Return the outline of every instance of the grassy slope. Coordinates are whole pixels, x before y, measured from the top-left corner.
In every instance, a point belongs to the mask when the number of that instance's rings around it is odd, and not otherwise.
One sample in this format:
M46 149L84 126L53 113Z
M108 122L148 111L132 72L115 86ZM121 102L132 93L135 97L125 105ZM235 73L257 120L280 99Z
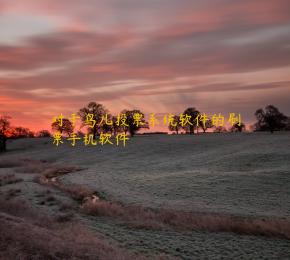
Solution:
M260 134L243 136L239 135L187 136L167 136L136 137L127 148L106 147L80 148L63 147L57 149L51 145L50 140L18 140L10 144L11 150L0 158L0 163L8 160L16 162L22 159L44 160L60 164L72 164L88 169L61 177L64 182L78 183L99 191L103 191L112 200L157 207L162 206L167 208L235 214L240 215L289 217L289 186L289 135L273 135ZM46 194L47 189L34 182L36 172L22 172L8 165L2 165L1 174L10 174L24 181L6 185L0 188L3 197L18 197L28 200L35 207L55 215L60 214L60 209L69 204L76 220L101 233L110 241L117 241L123 246L133 251L145 254L166 254L188 258L201 255L213 258L224 255L230 258L236 256L263 256L280 258L290 255L289 242L285 240L253 236L242 236L226 233L182 232L170 231L142 230L126 226L113 219L101 217L91 217L76 213L74 203L66 194L52 189L52 194Z

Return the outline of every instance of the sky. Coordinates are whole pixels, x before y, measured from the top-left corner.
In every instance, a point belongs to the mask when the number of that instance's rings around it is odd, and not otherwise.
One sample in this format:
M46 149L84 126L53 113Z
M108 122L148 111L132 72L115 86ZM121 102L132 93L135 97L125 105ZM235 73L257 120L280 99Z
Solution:
M284 0L214 0L82 0L0 0L0 114L12 116L12 124L27 127L33 130L49 129L53 117L61 113L68 117L92 101L103 104L115 115L124 109L139 109L146 114L155 113L160 116L166 113L180 114L188 107L195 107L200 111L211 115L215 113L241 113L243 122L250 124L254 122L254 111L271 103L290 116L290 0Z

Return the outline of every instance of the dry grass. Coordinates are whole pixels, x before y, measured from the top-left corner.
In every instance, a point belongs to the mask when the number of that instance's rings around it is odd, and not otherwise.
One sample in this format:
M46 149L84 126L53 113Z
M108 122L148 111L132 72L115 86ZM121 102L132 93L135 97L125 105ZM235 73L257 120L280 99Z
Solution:
M8 214L12 216L21 218L26 219L33 220L33 222L38 224L39 225L45 225L46 227L51 225L52 223L52 219L46 217L35 210L28 206L26 202L22 200L12 200L8 201L1 199L0 200L0 212Z
M239 217L223 214L195 213L170 210L161 209L155 210L138 206L124 206L120 204L104 201L98 201L96 204L89 201L83 205L82 210L87 214L98 216L106 216L116 218L124 221L130 226L135 228L150 229L162 229L187 230L201 231L218 232L231 232L243 235L259 235L290 239L290 221L285 219L265 218L253 218Z
M22 162L21 166L14 170L19 173L40 173L44 171L47 167L47 164L40 161L34 161L30 160L28 161L26 160Z
M64 185L59 181L52 182L51 179L59 177L65 174L82 170L83 169L78 167L72 166L65 166L67 167L56 165L44 165L44 163L41 163L40 166L38 164L34 169L34 166L26 166L28 167L20 170L24 171L28 171L30 172L35 171L41 175L37 176L36 176L34 180L38 183L42 185L46 185L54 187L68 194L74 199L80 201L91 194L90 190L82 186L73 184L69 185Z
M21 162L12 160L4 159L6 160L2 159L0 162L0 168L12 168L17 167L21 165Z
M70 211L75 209L75 205L74 205L71 203L60 202L59 209L59 210L63 212L64 211Z
M66 215L61 218L51 218L36 212L21 201L16 201L12 202L0 201L0 258L3 259L121 259L145 259L134 255L130 255L123 250L115 246L110 245L106 243L100 238L82 226L72 222L68 224Z
M18 165L19 167L15 171L19 173L37 173L42 175L48 178L56 177L69 173L81 170L82 168L77 167L73 166L62 166L46 162L47 161L27 160L27 159L19 162Z
M69 222L73 220L74 218L74 214L72 213L63 213L65 214L60 214L57 216L56 217L56 221L60 223L65 222Z
M195 213L164 209L156 210L139 206L127 206L101 199L95 203L89 200L81 205L82 211L87 214L98 216L105 216L118 219L123 221L128 225L135 228L154 229L194 230L198 231L221 232L231 232L244 235L260 235L290 239L290 220L274 218L253 218L239 217L228 215L202 213ZM69 172L80 170L76 167L52 168L44 170L44 173L36 180L42 184L50 185L66 193L75 200L82 201L93 194L92 191L82 186L73 184L69 185L64 184L59 181L53 183L48 181L51 178L66 174Z
M71 166L66 166L66 167L51 165L46 165L46 167L43 167L43 163L40 168L37 168L37 172L41 174L40 175L35 177L34 181L42 185L45 185L50 186L56 188L61 191L67 193L69 196L78 201L82 201L85 197L89 196L92 192L88 189L80 185L73 184L69 185L65 185L63 184L59 181L58 180L54 182L51 181L52 178L56 178L69 173L82 170L82 168Z
M3 175L0 175L0 186L1 186L17 183L23 181L23 179L19 178L18 178L13 174L7 174Z
M47 178L44 176L40 176L35 178L35 181L40 184L45 185L47 185L56 188L61 191L67 193L70 197L74 199L74 200L81 201L92 193L92 191L80 185L73 184L69 185L65 185L58 181L59 182L52 183L54 182L49 182Z
M84 187L80 185L64 185L59 183L54 185L58 187L58 189L68 194L74 199L78 201L82 201L84 198L88 196L92 193L91 190Z
M21 194L21 189L9 189L6 194L5 198L8 200L9 200Z
M73 172L79 171L83 169L78 167L72 166L65 166L67 167L61 166L53 166L49 168L42 171L42 174L47 178L51 178L56 177Z

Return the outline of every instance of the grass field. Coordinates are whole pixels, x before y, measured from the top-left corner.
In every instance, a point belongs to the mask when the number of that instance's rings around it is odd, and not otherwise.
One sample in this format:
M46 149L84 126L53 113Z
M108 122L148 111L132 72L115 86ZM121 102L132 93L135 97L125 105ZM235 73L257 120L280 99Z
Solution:
M53 146L51 138L14 140L8 143L9 152L0 156L1 198L7 200L26 200L36 211L50 216L67 217L68 222L79 223L111 245L126 251L128 255L136 253L140 256L191 259L262 259L290 259L290 245L287 226L290 216L290 133L244 133L240 134L208 134L191 136L187 135L164 135L136 136L130 140L126 147L107 146L85 147L82 143L72 148L68 143L58 147ZM92 205L84 211L80 209L84 195L88 191L98 195L101 199L98 206ZM58 184L40 182L40 176L56 176Z

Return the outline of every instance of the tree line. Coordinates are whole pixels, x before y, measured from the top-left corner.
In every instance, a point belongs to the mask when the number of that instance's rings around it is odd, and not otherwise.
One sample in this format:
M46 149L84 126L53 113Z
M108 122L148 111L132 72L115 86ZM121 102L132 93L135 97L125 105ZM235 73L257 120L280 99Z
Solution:
M141 128L149 128L149 123L145 121L144 114L139 110L123 110L120 114L124 115L126 119L126 125L117 124L118 116L111 115L107 109L101 104L94 102L90 102L88 105L80 109L77 113L81 120L81 128L77 133L80 135L85 135L81 130L85 125L87 118L87 114L91 114L94 121L106 115L112 123L111 125L105 124L96 124L92 127L86 129L88 134L92 134L94 138L102 132L109 133L115 135L121 132L128 133L132 138ZM187 134L192 134L196 133L200 130L205 133L209 129L213 128L213 132L241 132L245 130L245 124L241 122L240 124L236 123L229 129L221 126L215 127L209 118L203 124L196 124L197 117L201 114L195 107L189 107L182 113L188 117L191 124L181 126L180 116L176 115L171 116L173 124L168 125L168 130L177 134L178 134L182 131ZM289 132L290 128L290 117L287 116L280 112L278 108L272 105L267 105L264 110L261 108L255 111L255 115L257 122L251 127L253 131L269 131L271 132L284 130ZM0 116L0 152L6 151L6 143L7 139L12 139L34 137L51 137L51 132L48 130L42 130L35 133L28 129L20 126L18 127L12 127L9 116ZM56 131L68 136L73 133L75 127L71 121L67 118L63 118L61 127L57 122L53 122L51 126L53 132ZM141 114L140 125L134 124L134 114Z

